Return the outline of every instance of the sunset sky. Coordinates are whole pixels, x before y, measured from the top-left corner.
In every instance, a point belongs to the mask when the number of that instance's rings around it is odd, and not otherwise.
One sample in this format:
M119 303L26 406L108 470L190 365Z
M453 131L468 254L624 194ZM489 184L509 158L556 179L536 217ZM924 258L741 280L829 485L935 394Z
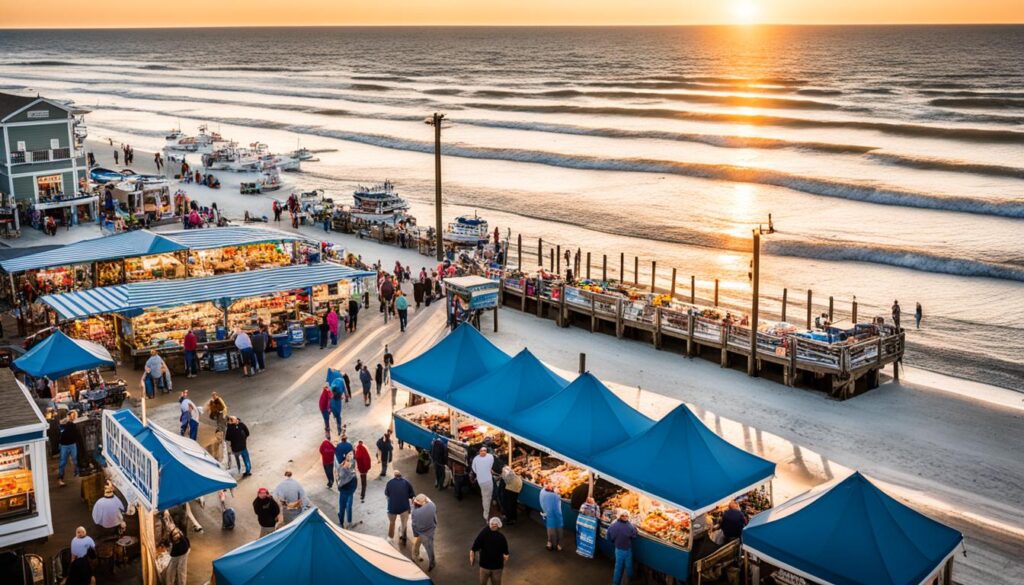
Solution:
M466 25L748 24L767 23L800 24L906 23L1024 23L1024 0L553 0L289 0L175 0L171 2L126 2L122 0L45 0L0 0L0 28L11 27L238 26L253 25L418 25L435 24Z

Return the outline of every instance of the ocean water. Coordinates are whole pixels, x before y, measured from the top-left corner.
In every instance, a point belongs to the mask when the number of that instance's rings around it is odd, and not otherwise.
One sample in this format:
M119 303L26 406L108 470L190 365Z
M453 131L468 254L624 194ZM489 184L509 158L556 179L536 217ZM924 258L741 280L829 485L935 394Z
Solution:
M0 31L0 91L37 92L88 107L91 136L129 142L139 149L159 149L168 130L178 126L190 133L205 121L242 143L260 140L282 151L301 145L330 151L288 179L298 188L320 187L346 201L355 183L391 178L426 223L433 214L432 129L422 122L432 111L445 111L445 215L477 210L493 224L522 235L534 250L536 238L609 256L610 270L617 274L619 252L640 256L644 268L655 258L663 287L672 267L678 268L682 290L693 273L705 299L715 278L721 279L723 301L740 307L749 301L750 230L772 214L777 232L762 239L762 303L777 313L783 287L789 288L790 321L803 322L805 289L814 289L816 314L834 295L837 318L848 318L854 297L861 316L886 315L897 298L911 327L914 302L923 303L923 329L908 331L908 364L1024 391L1024 28L1019 26L922 26L912 27L426 28L346 28L54 31Z

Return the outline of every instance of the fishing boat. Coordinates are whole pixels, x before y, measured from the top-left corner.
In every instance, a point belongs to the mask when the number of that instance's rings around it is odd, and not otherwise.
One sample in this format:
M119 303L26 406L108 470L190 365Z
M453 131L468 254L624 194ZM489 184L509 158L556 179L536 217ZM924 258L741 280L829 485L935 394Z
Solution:
M486 220L479 218L475 213L472 217L468 216L458 216L454 221L449 223L443 235L444 240L458 244L476 246L480 244L485 244L489 239L488 225Z
M221 170L237 172L258 172L262 167L259 159L244 149L240 149L236 143L232 141L215 149L209 153L203 154L202 163L208 170Z
M273 168L265 169L261 172L259 182L262 192L266 192L279 190L282 186L282 183L280 175L277 169L272 167Z
M219 133L215 132L208 132L208 127L202 124L199 128L199 133L195 136L188 136L179 129L174 130L165 137L166 143L164 149L170 151L196 152L205 153L211 153L222 145L225 141Z
M406 213L409 208L408 203L395 192L393 183L386 181L380 184L369 186L359 186L354 193L354 202L351 212L353 217L361 220L373 222L393 223L406 218Z

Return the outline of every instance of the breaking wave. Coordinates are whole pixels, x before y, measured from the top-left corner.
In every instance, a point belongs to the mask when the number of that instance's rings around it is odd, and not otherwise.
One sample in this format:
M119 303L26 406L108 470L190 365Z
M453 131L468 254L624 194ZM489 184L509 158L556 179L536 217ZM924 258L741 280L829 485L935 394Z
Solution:
M942 107L971 108L975 108L984 109L988 108L997 109L1020 109L1024 108L1024 99L1004 97L999 98L993 97L978 97L976 98L941 98L933 99L928 102L932 105Z
M756 107L786 109L803 109L832 110L841 109L840 105L827 102L811 100L735 95L642 92L638 91L587 91L571 89L554 90L538 92L523 92L493 89L476 90L473 95L480 97L509 98L560 98L583 97L618 99L649 99L725 105L737 107Z

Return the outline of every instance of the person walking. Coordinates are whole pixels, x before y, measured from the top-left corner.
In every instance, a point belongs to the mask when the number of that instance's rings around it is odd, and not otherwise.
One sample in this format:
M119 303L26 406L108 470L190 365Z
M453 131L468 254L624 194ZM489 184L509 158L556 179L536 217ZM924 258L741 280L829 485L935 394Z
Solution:
M435 436L431 443L430 454L430 460L434 467L435 475L435 488L441 490L445 489L446 472L448 459L448 451L446 439L439 436Z
M387 323L388 318L392 312L393 308L393 302L395 295L395 286L391 281L389 277L385 276L380 288L381 308L385 315L385 323Z
M432 278L424 276L423 281L424 306L429 307L434 297L433 282Z
M501 477L502 483L502 488L500 500L503 514L504 514L506 523L510 526L514 526L518 519L518 498L523 486L522 478L509 466L505 465L502 469Z
M400 327L400 332L405 332L408 320L408 300L403 292L399 289L397 297L394 302L398 315Z
M243 375L246 377L252 376L256 365L252 341L249 335L242 328L237 328L235 335L234 345L240 351L243 368Z
M364 406L370 406L372 394L371 391L372 376L367 366L363 365L359 375L362 387L364 403Z
M349 300L348 309L350 332L355 332L357 329L357 319L360 308L360 304L354 295Z
M892 319L898 331L900 327L901 307L899 305L898 300L894 300L891 310L892 315Z
M920 329L920 325L923 315L923 311L921 303L917 301L915 311L915 319L916 329Z
M374 375L374 379L376 390L376 394L380 396L385 375L384 374L384 367L382 363L378 363L375 370Z
M396 520L399 520L400 543L404 545L407 541L407 525L411 507L411 503L415 495L412 485L402 475L401 471L394 469L393 478L386 484L384 493L387 500L387 515L389 520L388 539L394 539Z
M546 548L550 551L561 551L562 547L560 543L563 530L562 499L554 490L553 486L550 482L546 482L539 496L539 502L541 509L541 515L544 519L547 533L547 541Z
M329 310L323 313L319 326L319 345L321 350L325 348L328 342L328 337L330 329L328 318Z
M336 379L331 382L331 397L329 403L330 411L334 418L336 425L338 435L342 434L343 430L342 421L342 403L345 393L345 383L343 379Z
M144 381L145 391L148 398L154 398L156 389L162 387L163 393L169 393L171 390L171 380L170 371L166 364L155 349L150 351L150 356L145 363L144 372Z
M343 433L340 437L339 443L335 446L335 460L339 465L347 456L354 451L354 448L348 440L347 435Z
M189 540L182 530L176 528L171 532L170 563L166 569L167 579L167 585L188 585L187 578L187 565L190 548Z
M253 502L253 508L256 515L260 529L260 538L274 532L277 524L281 519L281 509L277 501L271 497L269 491L264 487L260 487Z
M292 478L292 470L286 470L284 474L285 479L280 482L273 492L274 497L278 500L282 511L282 525L286 525L299 516L305 507L308 507L308 501L305 490L296 480Z
M59 426L59 448L60 456L58 468L58 486L63 487L66 485L64 481L64 475L67 462L70 458L74 468L74 476L77 477L80 473L77 454L77 446L80 439L80 434L76 422L78 413L74 411L70 411L67 417L61 420Z
M114 154L113 154L115 166L119 164L119 154L117 150L114 150Z
M324 431L329 434L330 430L330 419L332 411L331 406L332 393L330 387L326 384L324 384L318 402L318 406L324 422ZM339 407L338 415L340 419L340 402ZM340 430L340 421L339 419L338 426Z
M198 408L188 396L188 389L182 391L179 401L180 409L180 422L181 424L180 433L183 437L187 432L190 439L196 440L198 432L198 421L199 413Z
M334 486L334 468L335 448L334 444L330 441L330 436L328 431L325 438L320 445L319 450L321 456L323 468L327 479L327 488L330 489Z
M353 505L354 495L357 488L357 475L353 465L352 457L346 454L344 458L341 462L337 472L337 481L339 493L339 506L338 511L339 525L343 528L351 528L353 523Z
M76 536L71 540L70 547L71 557L72 561L78 558L83 558L88 556L90 550L95 551L96 546L95 542L87 533L84 527L80 526L76 528Z
M369 452L362 440L358 440L354 450L354 459L359 478L360 488L360 499L361 503L365 501L367 482L367 475L371 468L372 462Z
M633 577L633 565L632 550L633 540L639 536L637 530L630 521L629 510L619 509L616 515L616 519L607 530L606 537L612 544L614 548L614 557L615 561L612 580L612 585L621 585L623 576L625 575L627 584Z
M393 452L393 444L391 438L391 430L389 429L376 441L377 453L377 459L381 466L380 478L386 476L388 463L392 460Z
M242 467L242 462L244 462L245 470L241 476L246 477L251 476L251 463L249 454L247 448L247 440L250 434L249 430L246 425L239 420L235 415L228 418L228 424L225 433L225 439L228 443L237 468L240 472Z
M352 396L351 386L352 388L351 380L347 373L342 373L342 379L344 383L344 402L348 403Z
M198 345L197 338L192 327L187 332L183 340L184 357L186 373L186 378L193 378L197 376L199 370L197 358L197 351Z
M496 517L492 517L476 537L470 549L469 560L471 566L475 565L477 556L479 556L479 585L501 585L502 577L505 564L509 560L510 552L507 540L500 530L502 526L501 520Z
M385 383L391 384L391 369L394 364L394 357L390 350L388 345L386 344L384 349L383 358L383 362L385 378Z
M331 345L336 347L338 340L339 316L333 307L331 307L327 314L327 321L330 333Z
M226 403L221 396L215 391L211 393L211 397L207 404L208 417L214 421L216 430L222 431L226 431L228 410Z
M481 495L483 514L485 521L489 518L494 486L492 472L494 464L494 456L489 453L487 447L481 447L477 455L471 463L471 467L481 491Z
M434 546L434 539L437 523L436 505L423 494L418 494L413 500L413 507L411 513L411 523L413 535L412 556L413 560L424 560L419 556L420 544L426 549L428 564L427 572L431 572L436 565Z
M266 348L269 343L269 335L261 328L256 330L251 337L254 355L255 373L263 373L266 369L266 363L265 356Z

